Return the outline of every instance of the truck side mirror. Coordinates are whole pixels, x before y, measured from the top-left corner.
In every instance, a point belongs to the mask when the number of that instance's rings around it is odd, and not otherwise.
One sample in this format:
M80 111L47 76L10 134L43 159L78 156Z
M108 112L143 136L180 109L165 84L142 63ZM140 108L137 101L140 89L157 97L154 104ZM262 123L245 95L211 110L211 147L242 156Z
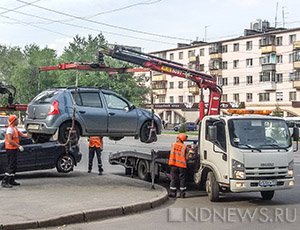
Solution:
M208 131L207 136L208 140L214 143L217 141L217 127L213 125L212 126L208 126Z
M299 139L299 128L297 127L293 127L293 137L294 141L298 141Z

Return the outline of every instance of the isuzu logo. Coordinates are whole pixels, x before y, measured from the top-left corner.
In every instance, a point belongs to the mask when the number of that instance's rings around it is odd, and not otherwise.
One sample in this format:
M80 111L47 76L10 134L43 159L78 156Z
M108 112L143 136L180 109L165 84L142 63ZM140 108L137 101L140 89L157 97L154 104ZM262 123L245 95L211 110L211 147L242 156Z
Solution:
M266 167L274 166L274 163L261 163L261 166Z

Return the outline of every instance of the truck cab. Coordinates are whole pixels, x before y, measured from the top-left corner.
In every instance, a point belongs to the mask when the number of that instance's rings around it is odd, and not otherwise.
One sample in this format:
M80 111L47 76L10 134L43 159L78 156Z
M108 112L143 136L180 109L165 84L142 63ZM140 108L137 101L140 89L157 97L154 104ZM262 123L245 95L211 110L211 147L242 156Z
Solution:
M199 144L200 166L194 177L196 183L202 183L205 187L211 201L218 201L221 193L230 192L260 192L263 199L268 200L272 200L275 190L292 188L294 186L293 163L293 147L290 132L286 123L283 119L269 116L255 115L243 115L225 116L220 115L216 116L207 116L202 120L199 131ZM294 134L299 136L299 132L295 131Z

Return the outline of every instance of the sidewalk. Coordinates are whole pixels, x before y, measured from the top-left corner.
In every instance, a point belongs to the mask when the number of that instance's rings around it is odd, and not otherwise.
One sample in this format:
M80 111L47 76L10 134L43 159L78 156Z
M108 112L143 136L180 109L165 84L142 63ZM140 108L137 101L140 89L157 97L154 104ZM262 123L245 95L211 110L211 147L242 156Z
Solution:
M99 176L96 174L89 174L81 172L73 172L69 174L59 174L55 170L43 172L43 171L27 173L23 173L18 176L17 180L22 185L11 189L0 188L0 229L16 229L33 228L55 226L59 226L64 224L77 223L124 215L149 209L156 207L167 200L167 191L162 187L155 184L155 190L151 190L151 184L137 179L133 179L129 177L106 174Z

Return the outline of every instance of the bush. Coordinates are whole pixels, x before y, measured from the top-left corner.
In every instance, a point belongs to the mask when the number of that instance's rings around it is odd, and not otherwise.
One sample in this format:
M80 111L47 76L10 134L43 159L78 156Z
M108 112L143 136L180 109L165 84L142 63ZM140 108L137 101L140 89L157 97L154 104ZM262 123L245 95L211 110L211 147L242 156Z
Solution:
M185 123L181 124L181 125L179 129L179 133L186 133L187 129L186 131L186 123Z

